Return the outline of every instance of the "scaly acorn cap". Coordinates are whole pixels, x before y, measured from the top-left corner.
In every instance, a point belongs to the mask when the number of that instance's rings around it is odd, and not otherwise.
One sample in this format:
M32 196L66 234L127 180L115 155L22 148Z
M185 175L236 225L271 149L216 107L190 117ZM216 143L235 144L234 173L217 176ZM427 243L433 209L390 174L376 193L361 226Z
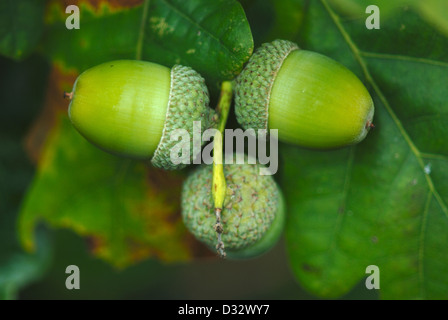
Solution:
M235 96L235 112L239 123L246 129L252 128L256 130L259 129L268 129L268 124L269 106L271 90L276 76L284 61L291 51L300 49L295 43L289 41L275 40L274 42L262 44L251 57L248 63L240 74L236 79Z
M70 97L69 116L74 126L86 139L107 152L128 157L150 160L154 166L166 169L181 169L185 164L174 164L170 159L171 148L181 142L190 143L190 161L193 153L193 121L201 121L201 131L216 126L217 116L214 110L208 107L209 101L208 91L203 78L195 71L189 67L175 65L172 69L150 62L127 60L118 60L101 64L85 71L77 79ZM170 135L177 129L185 129L189 134L190 140L170 141Z
M235 80L235 111L239 124L246 129L278 129L278 139L285 142L312 148L334 148L357 143L364 139L372 125L374 110L373 102L369 93L360 80L348 69L336 61L317 53L300 49L295 43L285 40L276 40L270 43L265 43L253 54L245 68Z
M209 103L209 94L203 78L192 68L179 65L175 65L171 70L171 87L168 105L162 137L151 161L152 164L156 167L167 169L176 169L186 166L173 164L170 158L170 151L179 141L170 141L170 135L174 130L183 129L187 130L190 134L190 160L193 155L193 126L195 121L200 121L202 132L217 125L217 115L214 110L208 107Z
M239 259L255 257L267 251L277 242L283 230L285 215L283 196L272 176L259 174L260 164L224 164L224 171L227 187L225 202L221 215L223 228L222 240L224 244L227 257L231 259ZM191 174L184 183L182 191L182 215L184 223L197 239L204 243L213 250L218 242L214 227L216 220L211 190L213 165L202 165Z

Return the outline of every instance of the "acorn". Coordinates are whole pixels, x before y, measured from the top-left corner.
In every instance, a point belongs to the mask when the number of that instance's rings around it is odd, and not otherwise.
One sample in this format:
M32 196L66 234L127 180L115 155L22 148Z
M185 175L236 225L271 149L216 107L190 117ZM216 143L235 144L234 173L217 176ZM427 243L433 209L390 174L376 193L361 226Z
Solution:
M256 257L266 252L276 244L282 233L285 220L285 208L282 193L272 176L259 174L260 164L223 164L227 187L224 205L221 213L222 231L222 240L227 259L244 259ZM213 165L202 165L188 177L183 186L181 200L183 222L196 238L207 245L213 251L217 244L217 237L214 227L216 223L216 217L214 211L214 204L211 191L213 170Z
M155 167L167 169L180 169L186 164L174 164L170 158L170 150L180 142L169 139L176 129L185 129L190 135L190 155L192 159L193 121L200 121L202 131L215 126L217 119L215 111L208 107L209 101L208 91L203 78L190 67L175 65L170 69L164 66L149 62L129 60L118 60L101 64L85 71L77 78L72 93L67 94L71 100L68 113L71 121L80 134L96 146L110 153L127 157L150 160Z
M341 64L323 55L313 52L299 49L296 43L285 40L276 40L271 43L265 43L252 55L244 69L235 81L235 110L238 122L244 129L278 129L278 139L284 142L310 148L325 149L337 148L358 143L364 139L371 128L374 109L372 98L363 84L351 71Z

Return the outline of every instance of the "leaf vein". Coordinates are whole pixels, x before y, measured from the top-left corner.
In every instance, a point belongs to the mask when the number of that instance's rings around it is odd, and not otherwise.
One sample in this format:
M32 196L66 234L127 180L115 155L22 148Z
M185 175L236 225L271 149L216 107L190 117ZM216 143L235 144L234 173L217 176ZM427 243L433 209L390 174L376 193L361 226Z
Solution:
M147 16L149 9L150 0L145 0L143 6L142 18L139 31L138 40L136 48L136 60L141 60L142 57L143 45L145 34L145 28L147 17Z
M407 121L415 123L435 120L444 120L444 116L448 118L448 112L439 112L441 113L429 114L425 114L417 115L410 117L406 119Z
M339 232L341 228L343 219L345 216L346 206L351 179L355 154L355 146L351 146L349 156L344 181L344 185L342 193L342 197L340 206L337 212L337 219L333 231L328 249L326 251L326 255L327 261L331 256L330 252L334 250L336 246L336 239ZM328 265L332 265L331 261L328 261Z
M448 161L448 156L446 156L438 154L428 153L421 153L422 158L429 159L433 159L437 160Z
M377 53L373 52L359 51L360 55L361 55L367 58L372 58L390 60L400 60L409 62L427 64L435 66L446 67L448 67L448 63L445 62L428 59L415 57L406 56L393 54Z

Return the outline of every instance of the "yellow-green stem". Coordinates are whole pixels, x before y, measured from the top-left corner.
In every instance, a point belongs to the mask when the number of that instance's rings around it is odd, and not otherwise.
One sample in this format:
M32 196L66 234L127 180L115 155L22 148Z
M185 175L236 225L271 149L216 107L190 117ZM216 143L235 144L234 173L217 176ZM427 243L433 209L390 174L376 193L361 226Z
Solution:
M216 110L219 115L218 131L214 137L213 162L213 175L212 192L214 203L216 219L215 230L217 232L218 242L216 247L218 252L221 257L225 257L224 245L221 239L221 236L223 229L221 222L221 213L223 208L226 192L226 184L223 166L223 136L231 104L233 92L232 83L228 81L223 81L221 88L221 95Z

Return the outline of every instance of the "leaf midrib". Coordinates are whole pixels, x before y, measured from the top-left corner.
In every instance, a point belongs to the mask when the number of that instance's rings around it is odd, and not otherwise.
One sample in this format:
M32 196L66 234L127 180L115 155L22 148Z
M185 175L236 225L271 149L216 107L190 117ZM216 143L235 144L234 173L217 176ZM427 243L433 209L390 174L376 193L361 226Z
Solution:
M429 59L416 57L406 56L395 54L376 53L376 52L363 51L359 50L359 54L364 57L381 59L390 60L397 60L409 62L427 64L435 66L446 67L448 67L448 63L446 62Z
M149 9L150 0L145 0L143 6L142 18L140 26L137 44L136 49L136 60L141 60L142 56L144 37L145 39L145 29L148 11Z

